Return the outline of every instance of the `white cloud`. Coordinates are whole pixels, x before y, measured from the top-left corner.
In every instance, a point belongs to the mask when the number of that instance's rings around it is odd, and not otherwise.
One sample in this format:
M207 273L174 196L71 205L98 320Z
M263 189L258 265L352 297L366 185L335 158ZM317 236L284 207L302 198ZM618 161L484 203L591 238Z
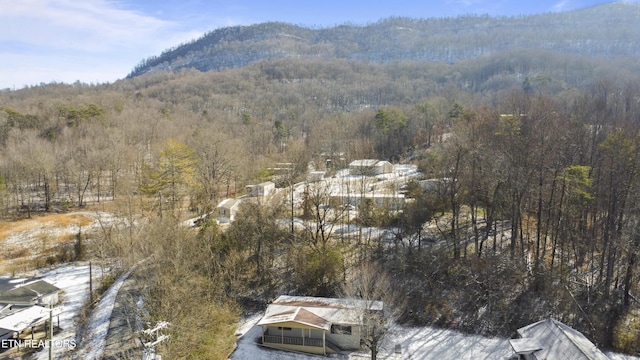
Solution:
M199 37L203 31L187 30L179 23L164 20L123 8L123 3L104 0L0 0L0 24L4 24L0 36L0 89L9 87L53 81L72 82L79 80L83 82L100 82L113 81L124 76L143 58L157 54L172 46Z
M569 5L567 0L564 0L554 4L552 7L552 11L557 12L561 12L567 9L568 4Z

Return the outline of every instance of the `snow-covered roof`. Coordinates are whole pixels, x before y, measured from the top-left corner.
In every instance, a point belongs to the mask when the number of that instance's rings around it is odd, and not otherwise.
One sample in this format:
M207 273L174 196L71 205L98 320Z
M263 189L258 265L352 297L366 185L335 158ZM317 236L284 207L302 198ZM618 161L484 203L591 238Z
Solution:
M265 314L258 324L263 325L279 323L291 321L302 323L306 325L329 330L331 324L360 324L363 310L367 309L375 311L379 311L383 309L383 301L368 301L359 299L337 298L311 297L281 295L271 304L268 307Z
M220 208L224 207L225 208L230 208L234 206L235 205L240 203L240 200L238 199L228 198L223 200L218 204L218 206L216 207Z
M335 298L317 297L303 296L281 295L272 304L290 305L295 304L299 306L312 307L342 308L347 309L359 309L368 308L371 310L383 310L383 301L371 301L359 299L345 298Z
M267 325L288 322L293 322L324 330L329 331L331 327L331 323L325 319L301 307L295 307L297 308L287 310L281 313L273 314L267 316L265 315L258 323L258 325Z
M523 339L534 339L542 349L533 352L537 359L544 359L548 358L574 360L608 360L609 358L603 353L590 341L580 332L554 319L550 318L521 328L517 331L519 336Z
M521 338L519 339L510 339L509 342L515 353L519 355L524 354L530 354L536 351L543 349L542 345L540 343L537 339L525 338Z
M388 163L388 162L380 160L374 159L361 159L359 160L354 160L348 165L351 167L368 167L381 166L384 164Z
M32 306L2 318L0 318L0 328L15 331L21 331L44 321L49 318L49 309L39 306Z

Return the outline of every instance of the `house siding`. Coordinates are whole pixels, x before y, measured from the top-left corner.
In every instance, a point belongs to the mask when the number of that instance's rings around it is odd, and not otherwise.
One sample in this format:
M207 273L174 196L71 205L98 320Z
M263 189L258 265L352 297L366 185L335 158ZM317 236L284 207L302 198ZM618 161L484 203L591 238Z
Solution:
M361 336L360 326L356 325L351 325L352 329L351 335L341 334L334 334L327 331L326 339L335 345L343 349L348 350L356 350L360 348L360 334Z
M372 311L383 311L383 302L366 303L362 300L280 295L267 309L264 316L257 324L262 327L262 342L264 346L288 350L319 354L319 348L328 353L333 349L352 350L360 350L362 330L360 306L366 306Z
M297 345L278 344L274 344L266 343L261 346L292 351L298 352L302 352L319 355L324 355L325 351L326 350L322 347L301 346ZM326 353L333 353L327 346Z

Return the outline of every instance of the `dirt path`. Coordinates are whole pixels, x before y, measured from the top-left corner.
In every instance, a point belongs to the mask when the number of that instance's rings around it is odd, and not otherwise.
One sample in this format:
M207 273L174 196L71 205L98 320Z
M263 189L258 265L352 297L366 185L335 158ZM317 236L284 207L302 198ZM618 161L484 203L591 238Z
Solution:
M137 331L142 326L139 322L137 314L140 309L141 304L142 287L140 279L140 269L135 269L123 283L118 293L112 313L103 354L102 359L141 359L143 350L142 345L137 335Z

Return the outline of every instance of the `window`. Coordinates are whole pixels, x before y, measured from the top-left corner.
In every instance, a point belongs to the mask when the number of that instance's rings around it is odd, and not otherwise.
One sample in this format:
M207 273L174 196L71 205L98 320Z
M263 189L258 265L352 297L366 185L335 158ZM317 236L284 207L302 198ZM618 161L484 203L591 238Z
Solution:
M352 328L351 326L341 325L331 325L331 333L336 334L351 335L352 333Z
M278 330L290 331L293 329L290 327L283 327L285 328L281 327L278 327Z

